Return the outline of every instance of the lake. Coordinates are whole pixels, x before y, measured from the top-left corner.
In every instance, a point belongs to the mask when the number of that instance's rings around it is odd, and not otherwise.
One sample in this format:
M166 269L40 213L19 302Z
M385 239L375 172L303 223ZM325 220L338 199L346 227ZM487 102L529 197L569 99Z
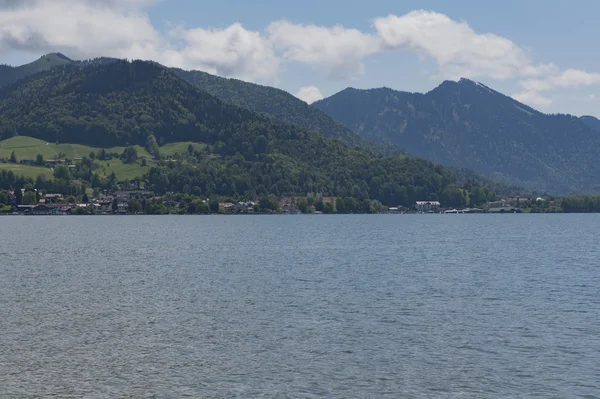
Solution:
M280 216L0 217L0 397L23 398L46 396L68 398L156 397L170 398L600 398L600 308L599 215L342 215L338 216Z

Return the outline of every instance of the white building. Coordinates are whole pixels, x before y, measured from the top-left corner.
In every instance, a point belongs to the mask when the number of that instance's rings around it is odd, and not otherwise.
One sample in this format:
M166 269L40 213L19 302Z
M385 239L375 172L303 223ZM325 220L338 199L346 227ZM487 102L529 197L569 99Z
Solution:
M421 212L434 211L438 211L440 208L440 202L436 201L417 201L415 207L417 211Z

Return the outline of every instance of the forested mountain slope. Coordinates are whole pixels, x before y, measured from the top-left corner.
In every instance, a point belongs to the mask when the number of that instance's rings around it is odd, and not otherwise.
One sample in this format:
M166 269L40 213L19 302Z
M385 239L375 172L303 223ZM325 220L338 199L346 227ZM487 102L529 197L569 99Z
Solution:
M447 81L426 94L401 92L385 88L368 90L347 89L312 105L346 125L364 138L374 142L397 145L412 154L442 164L473 169L494 178L542 192L564 193L600 190L600 168L597 161L600 154L600 135L581 119L570 115L550 115L539 112L484 85L462 78L459 82Z
M51 142L68 142L100 147L138 144L144 146L152 139L164 144L172 142L190 141L206 144L207 154L198 154L194 163L172 163L151 168L149 180L160 191L178 191L197 187L200 192L208 194L239 195L249 191L263 194L304 194L308 192L320 192L338 196L351 196L360 200L370 198L390 204L410 204L419 199L439 199L461 204L468 194L455 185L455 173L438 165L411 157L386 157L350 147L312 131L276 122L245 109L228 104L194 87L168 70L153 63L115 61L110 63L92 63L85 66L65 65L36 74L16 84L0 89L0 132L5 136L15 134L34 137Z

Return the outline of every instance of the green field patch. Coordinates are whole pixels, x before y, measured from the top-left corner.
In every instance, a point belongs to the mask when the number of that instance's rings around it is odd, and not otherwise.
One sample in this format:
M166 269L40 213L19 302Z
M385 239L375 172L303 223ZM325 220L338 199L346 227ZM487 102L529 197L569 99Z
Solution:
M60 154L62 159L68 159L88 157L92 151L97 154L102 149L78 144L58 143L60 144L46 142L32 137L18 136L0 141L0 158L9 158L14 150L18 162L24 159L35 159L39 153L47 160L54 159ZM102 167L96 173L107 176L114 172L119 180L129 180L141 177L150 170L150 166L142 166L140 161L133 163L125 164L119 159L114 158L106 161L98 161ZM12 170L15 174L35 178L40 174L46 177L52 177L53 173L51 169L43 167L15 164L0 164L0 169ZM165 157L173 156L178 153L187 154L190 144L195 151L201 151L207 146L201 143L187 142L168 143L160 148L161 155ZM135 145L138 156L149 158L148 163L152 157L144 147ZM105 148L105 152L120 154L127 148L119 145L119 147Z
M9 158L13 150L18 160L25 159L35 159L39 153L46 159L55 159L60 153L62 159L66 159L89 157L91 152L97 153L102 149L79 144L59 143L59 144L47 142L34 138L22 136L17 136L12 138L0 141L0 158ZM135 145L138 156L150 157L150 155L143 146ZM122 154L126 147L113 147L104 149L108 153L113 153Z
M151 158L151 156L144 147L137 145L132 146L135 148L139 157L144 157ZM118 153L119 155L123 153L126 147L114 147L106 149L107 152L112 153ZM101 149L95 149L97 153Z
M52 178L53 174L52 170L48 168L35 166L17 164L5 163L0 163L0 170L12 171L15 175L28 177L34 179L41 175L47 178Z
M139 162L133 163L124 164L121 160L115 159L107 161L100 161L100 169L95 171L102 175L108 176L114 172L117 177L117 179L121 181L126 180L131 180L136 178L140 178L150 170L150 166L142 166Z

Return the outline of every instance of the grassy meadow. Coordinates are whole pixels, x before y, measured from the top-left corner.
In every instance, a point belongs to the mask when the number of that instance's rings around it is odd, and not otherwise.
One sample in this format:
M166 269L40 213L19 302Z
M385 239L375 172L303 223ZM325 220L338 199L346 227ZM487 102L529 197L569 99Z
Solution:
M9 159L13 151L18 161L25 159L31 159L35 160L37 155L42 154L45 160L59 158L66 159L89 157L91 152L97 153L102 149L84 145L63 143L56 144L29 137L18 136L0 141L0 158ZM117 158L105 161L98 161L100 165L99 174L107 176L114 172L119 180L126 180L140 177L149 170L150 166L142 166L140 162L126 164ZM52 177L52 170L44 167L6 163L0 163L0 170L11 170L18 175L24 175L35 179L39 174L49 178ZM173 156L177 153L187 153L189 145L193 146L195 150L202 150L206 144L188 142L178 142L165 145L159 148L163 156ZM151 156L144 147L136 145L137 154L148 158L148 164L151 164ZM120 154L124 151L125 147L105 148L106 152Z

